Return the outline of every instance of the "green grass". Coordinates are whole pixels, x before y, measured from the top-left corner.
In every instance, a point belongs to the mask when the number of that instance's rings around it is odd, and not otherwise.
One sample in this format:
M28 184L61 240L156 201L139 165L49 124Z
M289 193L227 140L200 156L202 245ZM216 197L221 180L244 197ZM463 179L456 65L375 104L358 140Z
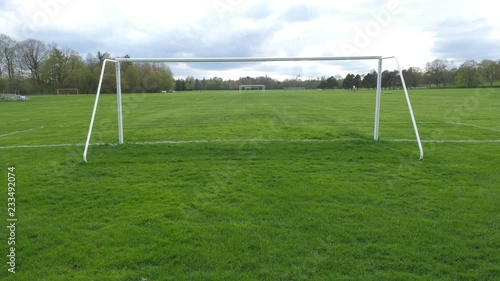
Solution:
M381 141L373 142L374 92L324 91L285 92L279 91L239 95L235 92L211 92L124 96L124 121L125 145L117 145L116 102L114 95L102 95L92 142L105 144L90 147L87 164L82 162L82 153L94 96L40 96L23 103L0 103L0 183L4 187L0 193L0 203L7 207L7 167L15 165L17 181L16 275L7 272L8 229L1 230L0 249L4 264L0 269L0 280L140 280L144 277L150 280L500 280L500 148L499 125L500 89L418 90L410 92L426 154L424 161L418 161L418 149L403 94L399 90L382 96ZM2 216L6 225L7 211L4 207Z

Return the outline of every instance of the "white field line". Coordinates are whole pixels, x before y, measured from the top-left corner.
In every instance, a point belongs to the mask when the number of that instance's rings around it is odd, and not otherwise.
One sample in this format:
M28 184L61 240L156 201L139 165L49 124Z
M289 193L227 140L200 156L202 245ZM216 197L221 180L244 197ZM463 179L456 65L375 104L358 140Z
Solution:
M8 134L0 135L0 138L13 135L21 133L33 131L38 130L45 128L44 126L40 126L40 127L33 128L25 130L18 131L9 133Z
M183 140L173 141L175 140L167 141L139 142L130 142L125 144L132 145L151 145L174 144L196 144L219 143L241 143L245 142L254 143L308 143L325 143L342 142L360 140L358 139L337 139L327 140L305 139L231 139L221 139L219 140ZM79 144L58 144L36 145L0 146L0 149L12 149L35 148L46 148L69 147L84 147L86 144L81 143ZM500 140L422 140L423 143L470 143L474 144L485 143L500 143ZM381 139L381 141L388 142L416 142L416 139ZM90 146L119 146L115 143L95 143Z
M83 144L57 144L37 145L27 145L7 146L0 146L0 149L13 149L32 148L48 148L67 147L83 147L86 145L82 143ZM95 144L91 144L91 146L100 146L109 145L113 145L115 144L96 143Z
M421 140L423 144L424 143L500 143L500 140ZM392 142L416 142L416 140L414 139L384 139L381 141Z
M496 132L500 132L500 129L491 128L478 126L477 125L462 123L452 122L448 122L449 124L465 126L470 127L481 129L494 131Z

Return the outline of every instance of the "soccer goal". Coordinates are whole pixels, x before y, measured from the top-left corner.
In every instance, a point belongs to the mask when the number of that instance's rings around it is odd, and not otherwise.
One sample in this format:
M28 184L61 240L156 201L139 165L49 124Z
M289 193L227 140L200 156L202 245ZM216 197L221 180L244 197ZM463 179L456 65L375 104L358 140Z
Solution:
M240 94L244 91L261 90L263 94L264 92L265 94L266 89L265 85L240 85L239 88L239 92Z
M65 88L63 89L57 89L57 94L60 95L79 95L79 91L78 88Z
M382 68L384 60L395 59L398 68L410 115L420 153L420 159L423 159L424 153L411 103L400 65L398 59L393 56L389 57L377 56L356 56L352 57L304 57L258 58L124 58L106 59L104 60L94 105L82 159L87 163L87 155L100 96L101 88L107 63L115 63L116 78L117 100L118 130L118 144L124 144L123 125L123 119L121 81L121 63L150 63L154 62L173 63L240 63L244 62L249 63L254 62L288 62L311 61L352 61L369 60L378 61L377 76L377 86L375 99L374 141L379 141L380 114L381 102Z

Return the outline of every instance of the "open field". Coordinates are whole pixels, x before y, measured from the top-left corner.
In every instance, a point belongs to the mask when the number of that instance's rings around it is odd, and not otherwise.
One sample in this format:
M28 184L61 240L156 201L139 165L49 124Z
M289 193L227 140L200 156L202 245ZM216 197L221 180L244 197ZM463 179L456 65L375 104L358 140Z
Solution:
M0 102L0 193L1 215L7 227L8 167L16 167L16 275L8 273L9 233L5 226L1 232L0 249L3 263L0 272L1 280L202 280L500 280L500 94L500 88L490 89L416 90L410 92L426 155L423 161L418 160L418 148L402 91L392 90L382 96L381 141L373 142L374 91L270 91L266 93L206 92L124 95L124 145L117 145L116 95L104 95L100 104L87 164L81 159L95 96L33 96L28 102Z

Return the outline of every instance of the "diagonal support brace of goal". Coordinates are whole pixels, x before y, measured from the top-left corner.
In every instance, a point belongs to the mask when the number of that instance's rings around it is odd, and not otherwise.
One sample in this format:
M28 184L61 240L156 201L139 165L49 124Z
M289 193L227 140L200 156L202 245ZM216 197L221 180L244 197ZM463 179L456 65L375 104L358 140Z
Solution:
M305 61L337 61L360 60L378 60L376 97L375 108L374 141L379 141L380 118L382 70L383 60L392 59L396 61L402 84L415 133L420 153L420 160L424 158L424 153L418 129L404 78L397 58L393 56L389 57L377 56L355 56L353 57L304 57L272 58L259 57L257 58L168 58L125 58L105 59L103 65L98 88L84 151L83 156L83 160L87 163L87 156L100 95L102 83L107 62L114 63L116 71L117 101L118 125L118 138L119 144L124 144L123 129L121 79L120 63L125 62L154 62L177 63L227 63L250 62L282 62Z

